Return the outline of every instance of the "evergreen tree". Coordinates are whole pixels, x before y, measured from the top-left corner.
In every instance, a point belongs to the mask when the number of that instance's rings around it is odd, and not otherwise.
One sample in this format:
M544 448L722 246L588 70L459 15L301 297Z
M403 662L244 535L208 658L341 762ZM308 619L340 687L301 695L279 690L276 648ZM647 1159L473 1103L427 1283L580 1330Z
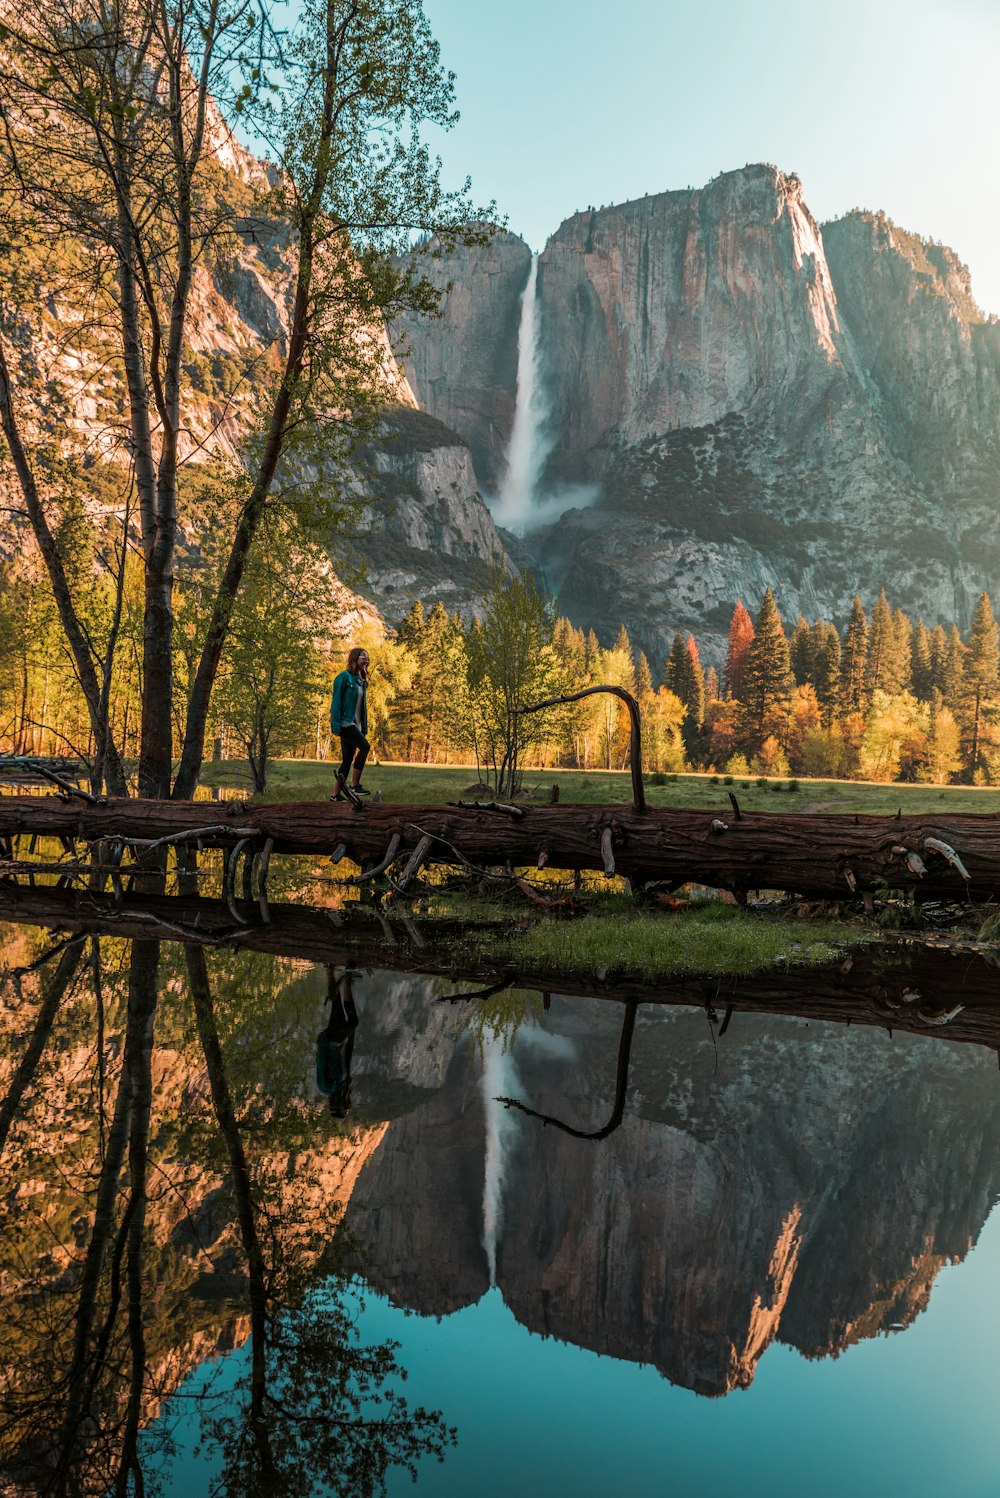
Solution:
M870 703L877 691L888 691L885 680L886 672L886 657L891 648L892 636L892 617L883 587L874 608L868 635L868 646L865 670L865 682L864 695L866 703Z
M931 633L932 689L936 689L943 694L946 680L949 642L948 637L942 625L938 623Z
M996 693L1000 660L998 648L998 626L993 613L989 595L983 591L978 599L964 664L964 706L969 726L969 747L968 770L971 778L979 766L981 742L983 705Z
M765 593L755 625L754 638L746 657L742 687L743 714L741 720L741 729L748 746L757 749L766 737L780 725L787 712L793 686L788 645L772 593L769 587Z
M922 619L918 618L912 635L911 676L913 691L920 701L929 701L934 686L931 635Z
M706 711L709 703L719 700L720 694L718 674L714 666L710 666L705 674L704 694Z
M912 653L914 629L910 619L902 609L896 609L893 613L890 645L886 653L884 674L885 688L892 696L912 689Z
M723 678L724 692L739 700L742 696L743 678L747 654L754 638L754 626L749 613L743 604L742 600L738 600L730 622L726 660Z
M840 668L840 710L846 714L856 714L862 711L865 696L866 668L868 649L868 630L866 617L860 598L855 595L842 649Z
M648 660L645 653L640 652L636 666L635 675L636 695L641 700L647 693L651 693L653 689L652 677Z
M804 616L800 613L793 632L790 644L790 662L796 686L801 686L814 681L815 657L814 641L811 629Z
M961 639L957 626L953 625L947 637L947 648L944 663L942 694L945 703L957 717L961 713L964 682L964 665L966 649Z
M840 638L835 626L819 619L813 629L814 641L814 684L824 723L829 727L835 713L839 699L841 660Z

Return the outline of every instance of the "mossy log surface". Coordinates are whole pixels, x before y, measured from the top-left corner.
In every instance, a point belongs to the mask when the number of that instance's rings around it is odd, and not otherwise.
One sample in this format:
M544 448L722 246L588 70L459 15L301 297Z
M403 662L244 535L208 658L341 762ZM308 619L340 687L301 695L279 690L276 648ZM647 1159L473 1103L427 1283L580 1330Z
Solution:
M675 886L693 881L743 894L754 889L784 890L815 898L845 899L889 889L914 890L919 898L985 900L1000 898L1000 817L980 814L886 816L744 812L650 808L640 812L623 805L573 805L497 807L371 803L361 810L331 802L256 804L109 799L93 805L52 796L0 796L0 857L16 857L26 836L57 836L78 842L160 840L212 847L271 843L274 853L345 856L366 871L383 863L396 837L392 866L398 879L409 881L423 864L440 863L479 869L503 867L598 870L627 877L635 883L657 880Z

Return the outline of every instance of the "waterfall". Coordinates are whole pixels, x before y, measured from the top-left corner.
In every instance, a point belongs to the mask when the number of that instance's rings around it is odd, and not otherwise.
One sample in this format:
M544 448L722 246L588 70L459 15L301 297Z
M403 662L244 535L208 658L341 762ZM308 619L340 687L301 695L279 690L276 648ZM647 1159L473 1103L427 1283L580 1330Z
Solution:
M507 454L507 466L494 507L494 518L501 525L521 535L537 519L536 510L538 481L553 441L546 431L548 412L540 376L540 347L537 296L538 255L533 253L527 284L522 295L518 339L518 366L514 419Z
M555 443L555 435L550 426L550 410L541 379L540 325L537 294L538 256L533 253L528 279L521 300L518 341L518 363L514 418L507 452L506 469L497 496L490 504L494 521L518 535L523 535L529 530L550 524L569 509L586 507L593 502L598 492L597 485L581 484L560 487L557 493L540 493L540 480L547 459Z
M510 1095L515 1088L513 1058L504 1051L502 1039L492 1037L484 1041L484 1066L481 1081L486 1126L485 1163L482 1212L483 1220L483 1246L487 1257L491 1287L496 1285L497 1248L502 1228L503 1189L507 1162L507 1151L513 1120L504 1105L497 1101L498 1096Z

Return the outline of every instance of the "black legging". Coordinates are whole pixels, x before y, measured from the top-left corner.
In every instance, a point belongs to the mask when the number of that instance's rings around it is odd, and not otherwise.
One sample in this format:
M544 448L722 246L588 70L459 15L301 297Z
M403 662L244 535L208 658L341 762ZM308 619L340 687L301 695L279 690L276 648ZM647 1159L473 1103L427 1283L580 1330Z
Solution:
M370 750L369 741L354 724L342 726L340 733L342 748L342 761L338 771L339 777L346 783L356 755L356 767L359 780Z

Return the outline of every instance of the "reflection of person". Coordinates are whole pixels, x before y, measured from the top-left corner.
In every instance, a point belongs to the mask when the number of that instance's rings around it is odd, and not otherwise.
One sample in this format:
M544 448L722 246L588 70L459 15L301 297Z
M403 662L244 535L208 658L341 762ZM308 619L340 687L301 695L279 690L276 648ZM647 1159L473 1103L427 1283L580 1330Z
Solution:
M346 1118L351 1108L351 1060L358 1020L352 989L353 970L346 970L338 974L336 969L328 966L326 970L328 986L327 1001L330 1005L330 1017L326 1027L317 1038L316 1072L318 1089L328 1100L330 1115L335 1118Z
M331 730L340 735L342 750L342 762L336 773L336 787L330 799L340 801L353 766L351 789L357 795L366 796L371 793L361 785L361 777L370 749L367 733L367 679L369 656L363 648L353 648L349 655L346 669L338 674L334 682L330 713Z

